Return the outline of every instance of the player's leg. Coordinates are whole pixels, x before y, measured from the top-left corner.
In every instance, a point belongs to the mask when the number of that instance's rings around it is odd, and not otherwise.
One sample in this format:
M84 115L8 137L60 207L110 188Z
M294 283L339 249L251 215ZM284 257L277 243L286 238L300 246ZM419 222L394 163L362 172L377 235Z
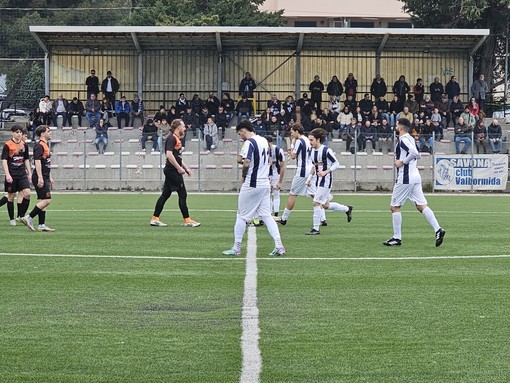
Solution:
M269 255L275 256L279 256L284 255L286 251L284 246L283 246L279 230L277 224L271 216L271 208L270 189L257 189L259 196L259 202L257 210L257 213L260 218L265 224L269 233L274 241L274 249Z
M420 211L425 217L434 230L435 233L436 247L440 246L442 244L446 231L442 229L437 220L434 213L430 207L428 207L427 201L423 193L422 189L421 184L416 184L413 189L413 193L410 198L415 204L418 211Z
M182 185L177 191L179 199L178 202L179 206L183 219L184 220L183 225L187 227L197 227L201 225L200 223L195 221L190 218L189 214L189 210L187 204L187 192L183 182L182 181Z
M392 218L393 234L392 238L382 243L387 246L400 246L402 241L402 222L401 207L405 202L410 194L410 185L406 184L396 184L394 187L390 203L390 210L392 213Z
M258 214L257 209L258 205L254 204L255 193L254 191L258 189L242 187L238 198L238 209L234 226L234 242L231 248L223 252L224 255L240 255L242 242L248 221L249 222Z
M150 226L155 226L164 227L168 225L162 222L161 222L159 218L162 211L166 202L170 197L172 193L172 189L171 180L169 175L165 174L165 181L163 186L162 193L158 199L156 203L152 218L150 222Z
M10 224L14 226L16 223L14 215L14 201L16 194L16 192L12 193L13 192L8 192L7 197L7 203L6 201L8 215L9 217Z

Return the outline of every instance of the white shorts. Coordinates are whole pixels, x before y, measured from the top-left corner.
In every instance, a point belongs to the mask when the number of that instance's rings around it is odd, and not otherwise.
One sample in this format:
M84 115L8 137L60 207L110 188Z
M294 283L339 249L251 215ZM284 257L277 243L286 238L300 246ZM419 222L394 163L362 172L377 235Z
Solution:
M240 218L246 221L250 221L254 218L258 217L271 216L271 211L270 188L254 188L242 185L238 200L238 211L237 213Z
M271 187L275 188L277 185L279 181L280 176L279 174L275 174L270 176L269 175L269 180Z
M316 185L316 176L314 175L311 180L310 186L306 186L306 177L302 177L296 174L293 179L291 185L290 194L296 196L311 196L315 194L316 188L315 183Z
M320 187L321 186L317 187L317 188L313 198L313 201L322 205L326 204L330 201L332 200L331 190L330 188Z
M416 183L412 184L395 184L391 198L390 206L403 206L408 198L411 201L416 205L426 205L428 204L423 192L421 183Z

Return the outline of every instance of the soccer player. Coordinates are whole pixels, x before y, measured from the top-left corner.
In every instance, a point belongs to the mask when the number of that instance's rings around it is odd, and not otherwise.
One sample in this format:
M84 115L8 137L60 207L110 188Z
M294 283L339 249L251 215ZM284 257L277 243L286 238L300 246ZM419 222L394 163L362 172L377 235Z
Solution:
M21 218L22 221L30 230L35 231L33 220L38 215L38 230L45 232L54 232L55 230L45 225L46 215L46 210L51 201L51 190L54 186L54 181L50 174L51 166L51 154L48 142L51 140L52 132L47 125L40 125L36 130L35 134L39 137L39 141L34 145L33 156L35 166L35 170L32 175L32 183L35 188L38 200L37 204L30 213L30 214Z
M266 140L268 141L269 145L269 155L271 160L270 165L269 174L269 178L271 187L272 207L272 211L275 217L278 216L280 208L280 192L283 182L285 170L285 154L282 148L277 146L273 145L273 140L272 136L266 136Z
M242 167L242 185L238 199L238 210L236 220L234 227L234 243L232 248L223 252L224 255L240 255L242 241L246 229L247 223L251 221L253 217L259 217L264 223L269 233L274 241L275 246L273 250L269 255L274 256L278 256L285 255L285 248L282 243L278 227L276 223L271 216L269 171L270 163L268 141L263 137L256 135L253 125L247 120L243 120L237 125L236 130L237 134L245 141L243 147L241 154L243 162Z
M166 202L171 195L173 191L177 192L179 198L178 202L181 213L184 220L183 225L187 227L197 227L201 225L200 223L195 221L190 218L187 203L187 193L183 177L185 173L190 177L192 173L183 161L182 156L182 140L185 136L186 126L181 119L174 119L170 126L170 131L166 139L164 144L166 156L166 162L164 170L165 178L162 193L156 203L154 213L149 225L153 226L166 227L168 224L161 222L159 218Z
M397 176L391 197L390 208L392 213L393 233L393 237L382 243L387 246L400 246L402 243L402 237L401 230L402 222L401 207L408 199L416 205L417 210L421 212L435 231L435 247L441 246L446 232L440 226L433 212L427 205L427 201L423 193L422 188L421 177L417 167L417 160L421 157L416 145L415 140L409 133L412 124L406 119L399 119L396 127L399 137L395 150L395 160L394 165L397 170Z
M313 227L310 232L305 233L308 235L320 235L320 228L322 214L321 210L326 209L345 212L347 216L347 221L351 223L352 217L352 213L353 207L339 204L335 202L331 202L332 198L331 192L333 179L332 172L339 168L339 163L331 148L325 147L324 142L328 135L328 132L321 128L316 128L311 131L308 136L312 150L311 155L311 160L313 165L306 181L306 185L310 185L315 174L315 184L316 188L313 200Z
M7 198L3 197L0 201L2 204L6 203L11 227L16 225L16 221L14 215L14 200L18 191L22 197L21 204L18 199L18 215L23 216L28 209L30 202L30 183L31 171L29 159L29 153L28 146L23 139L23 128L19 125L13 125L11 129L12 137L7 141L3 147L1 158L2 162L3 170L5 174L5 190L7 194Z

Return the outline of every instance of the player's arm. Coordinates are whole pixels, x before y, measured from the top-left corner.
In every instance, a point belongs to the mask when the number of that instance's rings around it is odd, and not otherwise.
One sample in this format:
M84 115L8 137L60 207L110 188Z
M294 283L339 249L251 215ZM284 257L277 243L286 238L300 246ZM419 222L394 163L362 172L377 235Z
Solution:
M8 163L6 159L3 159L2 162L2 166L4 171L5 177L5 179L7 183L12 183L12 181L13 181L8 168Z
M243 184L244 182L250 166L251 160L247 158L243 158L241 174L241 180Z
M331 163L331 166L327 169L323 171L320 171L316 174L321 177L322 177L338 169L340 166L339 162L336 157L333 153L331 149L328 149L327 156Z
M311 180L315 174L316 171L315 166L311 166L309 175L308 176L305 182L305 184L309 186L311 184Z
M27 174L27 175L29 179L30 180L32 176L32 172L30 163L29 159L25 159L25 161L24 161Z
M282 155L280 163L280 173L278 183L277 185L278 189L281 189L283 182L285 170L286 168L285 159L284 155Z
M42 187L44 184L44 179L42 173L42 163L40 159L35 159L34 164L35 162L35 167L36 173L38 177L38 184L33 186Z
M183 174L186 172L184 168L178 163L172 151L171 150L167 150L166 153L167 158L171 165L177 170L179 174Z

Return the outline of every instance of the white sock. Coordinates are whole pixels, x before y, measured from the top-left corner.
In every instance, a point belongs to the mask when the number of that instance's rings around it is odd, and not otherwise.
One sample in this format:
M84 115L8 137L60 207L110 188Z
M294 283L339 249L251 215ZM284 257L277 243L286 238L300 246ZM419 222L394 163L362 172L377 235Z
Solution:
M426 218L429 223L433 228L435 232L438 230L439 230L440 226L432 210L427 206L422 212L422 213Z
M321 210L323 211L322 207L319 205L317 206L313 206L313 228L318 231L319 231L320 224L321 220Z
M262 220L267 228L267 229L269 233L273 239L275 244L275 247L279 248L283 247L277 223L275 221L272 217L268 216L264 216L266 217L261 217Z
M234 246L239 249L241 248L241 244L243 239L246 228L246 221L242 219L238 216L234 227L234 238L235 242Z
M393 212L392 215L393 229L394 233L393 238L400 239L402 239L401 229L402 221L402 216L400 211L398 212Z
M346 212L350 209L345 205L344 205L334 202L330 202L329 205L328 210L339 211Z
M326 221L326 216L325 209L321 207L321 215L320 220L322 221Z
M291 213L291 210L289 210L286 208L285 207L283 214L281 218L283 220L287 220Z
M280 208L280 190L276 189L274 189L273 192L273 213L278 213Z

